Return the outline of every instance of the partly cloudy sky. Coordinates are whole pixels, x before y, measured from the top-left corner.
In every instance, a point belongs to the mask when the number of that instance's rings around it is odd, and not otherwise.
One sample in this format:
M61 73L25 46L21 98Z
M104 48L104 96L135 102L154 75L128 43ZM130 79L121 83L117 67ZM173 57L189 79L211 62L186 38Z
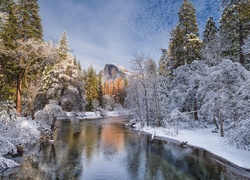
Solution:
M131 60L134 54L144 53L146 55L150 55L157 63L161 53L160 48L167 48L169 40L169 31L177 24L179 7L184 0L38 0L44 31L44 38L46 41L51 40L57 44L64 30L66 30L71 51L81 63L83 68L87 68L91 64L98 71L104 68L105 64L110 63L118 64L129 69ZM196 8L197 19L201 35L205 24L209 16L213 16L215 20L219 19L219 13L218 9L220 4L219 0L190 0Z

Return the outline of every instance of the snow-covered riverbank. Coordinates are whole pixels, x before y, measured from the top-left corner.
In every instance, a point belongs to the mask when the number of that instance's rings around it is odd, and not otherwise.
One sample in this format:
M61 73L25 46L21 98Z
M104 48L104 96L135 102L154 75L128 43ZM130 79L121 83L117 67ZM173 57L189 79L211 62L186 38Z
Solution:
M229 146L225 139L226 138L221 138L219 133L212 133L213 128L215 127L210 127L197 130L178 130L178 135L174 135L173 130L171 130L163 128L157 128L149 127L151 126L141 128L137 126L137 130L145 132L152 134L152 136L164 137L180 141L181 142L188 142L188 145L196 146L204 149L214 154L226 159L236 165L243 168L248 169L250 170L250 151L245 150L237 149L231 146Z

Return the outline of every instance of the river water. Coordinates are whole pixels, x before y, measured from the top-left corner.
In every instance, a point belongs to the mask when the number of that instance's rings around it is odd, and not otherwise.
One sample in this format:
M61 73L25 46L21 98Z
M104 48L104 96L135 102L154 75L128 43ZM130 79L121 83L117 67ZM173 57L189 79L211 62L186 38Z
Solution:
M23 158L21 166L8 176L2 177L2 179L34 179L40 180L59 179L106 180L133 180L190 179L250 179L250 172L225 164L205 151L188 147L181 147L177 142L157 139L151 140L151 136L144 133L128 130L124 125L127 119L123 117L115 117L99 120L88 120L58 121L60 129L55 132L54 137L54 144L47 142L42 142L38 144L34 154L26 154Z

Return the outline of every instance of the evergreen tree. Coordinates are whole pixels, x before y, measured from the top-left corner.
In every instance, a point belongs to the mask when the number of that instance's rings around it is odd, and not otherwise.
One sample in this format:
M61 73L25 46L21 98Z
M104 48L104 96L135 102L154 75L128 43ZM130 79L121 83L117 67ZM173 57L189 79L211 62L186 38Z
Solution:
M190 33L191 34L187 34L185 38L185 42L186 44L185 48L186 52L186 56L184 56L184 60L185 64L188 63L186 64L191 64L193 61L194 60L198 59L198 61L201 57L201 55L200 51L202 46L202 42L196 34Z
M168 72L167 71L167 50L162 48L161 51L161 55L160 57L158 71L159 75L166 76Z
M20 34L20 38L25 41L30 38L33 38L37 40L41 40L43 37L43 33L41 19L39 15L39 6L37 0L18 0L17 2L19 6L19 11L18 13L19 17L20 29L21 33Z
M85 85L86 99L87 103L86 106L86 110L90 110L89 111L93 110L93 101L96 99L98 99L98 81L97 77L96 72L91 65L88 69L87 72L85 79Z
M249 26L250 18L250 11L249 13L250 5L250 0L223 0L222 3L223 9L224 7L223 11L220 23L221 23L220 28L220 35L222 38L221 46L225 47L224 48L222 54L222 56L232 59L233 61L237 61L244 65L244 54L242 51L242 46L244 45L244 41L250 33L249 28L250 30L250 24Z
M172 68L174 69L181 65L185 64L184 61L185 50L183 46L184 42L184 34L183 30L180 26L180 24L178 24L170 33L169 53L170 57L173 61L173 63Z
M3 42L4 47L8 50L14 50L17 46L17 42L15 42L19 39L19 35L18 18L15 12L16 7L14 2L12 2L10 1L7 5L5 9L5 13L6 11L8 15L8 17L6 21L3 25L1 29L1 34L0 32L1 38Z
M188 0L184 0L182 5L181 5L179 13L178 11L179 18L179 22L177 25L170 33L169 53L170 57L174 62L172 64L172 68L176 69L175 68L181 65L186 64L192 63L193 60L201 58L200 57L201 41L198 37L198 26L196 20L195 12L195 8L193 6Z
M184 0L183 3L180 8L180 11L178 12L179 18L180 27L183 29L184 33L184 34L188 34L192 33L197 35L198 37L198 25L196 21L195 9L193 5L188 0Z
M6 20L4 22L1 27L0 36L2 44L1 44L3 49L3 53L1 53L1 59L0 63L1 69L1 74L4 76L1 79L0 91L1 97L0 99L6 99L13 100L14 98L14 91L15 73L17 66L14 62L13 60L14 56L11 52L13 50L17 48L18 32L19 32L18 23L18 19L15 12L16 8L16 4L12 1L2 1L1 4L1 11L5 13L7 16Z
M203 37L202 56L204 60L205 60L212 65L213 65L220 60L220 39L217 33L218 31L218 30L213 19L213 17L209 17L209 18L206 23L205 29L203 33Z
M202 36L203 36L202 41L203 39L203 46L206 46L212 42L216 39L216 35L218 30L213 19L213 17L209 17L209 18L206 23L205 28L205 29Z
M82 69L80 61L78 59L77 64L77 66L80 71L82 71Z
M103 93L102 78L102 71L100 71L98 75L98 99L100 107L103 107Z
M73 63L77 68L77 62L75 54L74 57Z
M60 60L62 60L62 61L67 59L67 55L69 51L68 44L67 36L66 31L64 31L62 36L60 40L59 41L58 48L58 52Z

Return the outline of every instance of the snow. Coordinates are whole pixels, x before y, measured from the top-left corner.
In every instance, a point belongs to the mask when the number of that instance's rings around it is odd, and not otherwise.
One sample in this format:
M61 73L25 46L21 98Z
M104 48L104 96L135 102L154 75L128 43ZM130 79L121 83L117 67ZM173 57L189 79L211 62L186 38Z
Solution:
M21 144L24 148L24 150L27 150L30 146L34 144L38 141L40 137L40 133L37 129L38 125L35 121L29 120L22 118L17 118L17 120L10 124L3 126L3 125L0 118L0 129L1 133L0 140L0 173L2 174L5 170L9 168L13 168L20 165L12 160L7 159L1 156L8 154L16 154L17 150L16 146Z
M69 117L75 117L79 119L98 119L106 117L115 117L123 115L129 115L131 112L128 110L121 108L117 109L113 110L115 111L106 111L102 109L105 112L98 111L100 110L95 111L91 111L77 112L65 112L66 116ZM103 113L105 114L102 114Z
M0 157L0 173L4 173L5 170L9 168L14 168L20 165L17 164L17 163L12 160L6 159L2 157Z
M249 161L250 155L250 151L238 149L229 145L226 141L226 139L221 137L219 133L212 133L213 127L204 128L195 130L188 129L178 130L178 134L175 133L177 132L173 129L160 128L156 128L149 126L148 127L138 128L138 130L152 134L152 136L164 137L176 140L183 142L187 141L189 146L190 145L202 148L212 153L228 160L236 165L241 167L243 168L250 169L250 165ZM136 125L139 126L139 123Z

